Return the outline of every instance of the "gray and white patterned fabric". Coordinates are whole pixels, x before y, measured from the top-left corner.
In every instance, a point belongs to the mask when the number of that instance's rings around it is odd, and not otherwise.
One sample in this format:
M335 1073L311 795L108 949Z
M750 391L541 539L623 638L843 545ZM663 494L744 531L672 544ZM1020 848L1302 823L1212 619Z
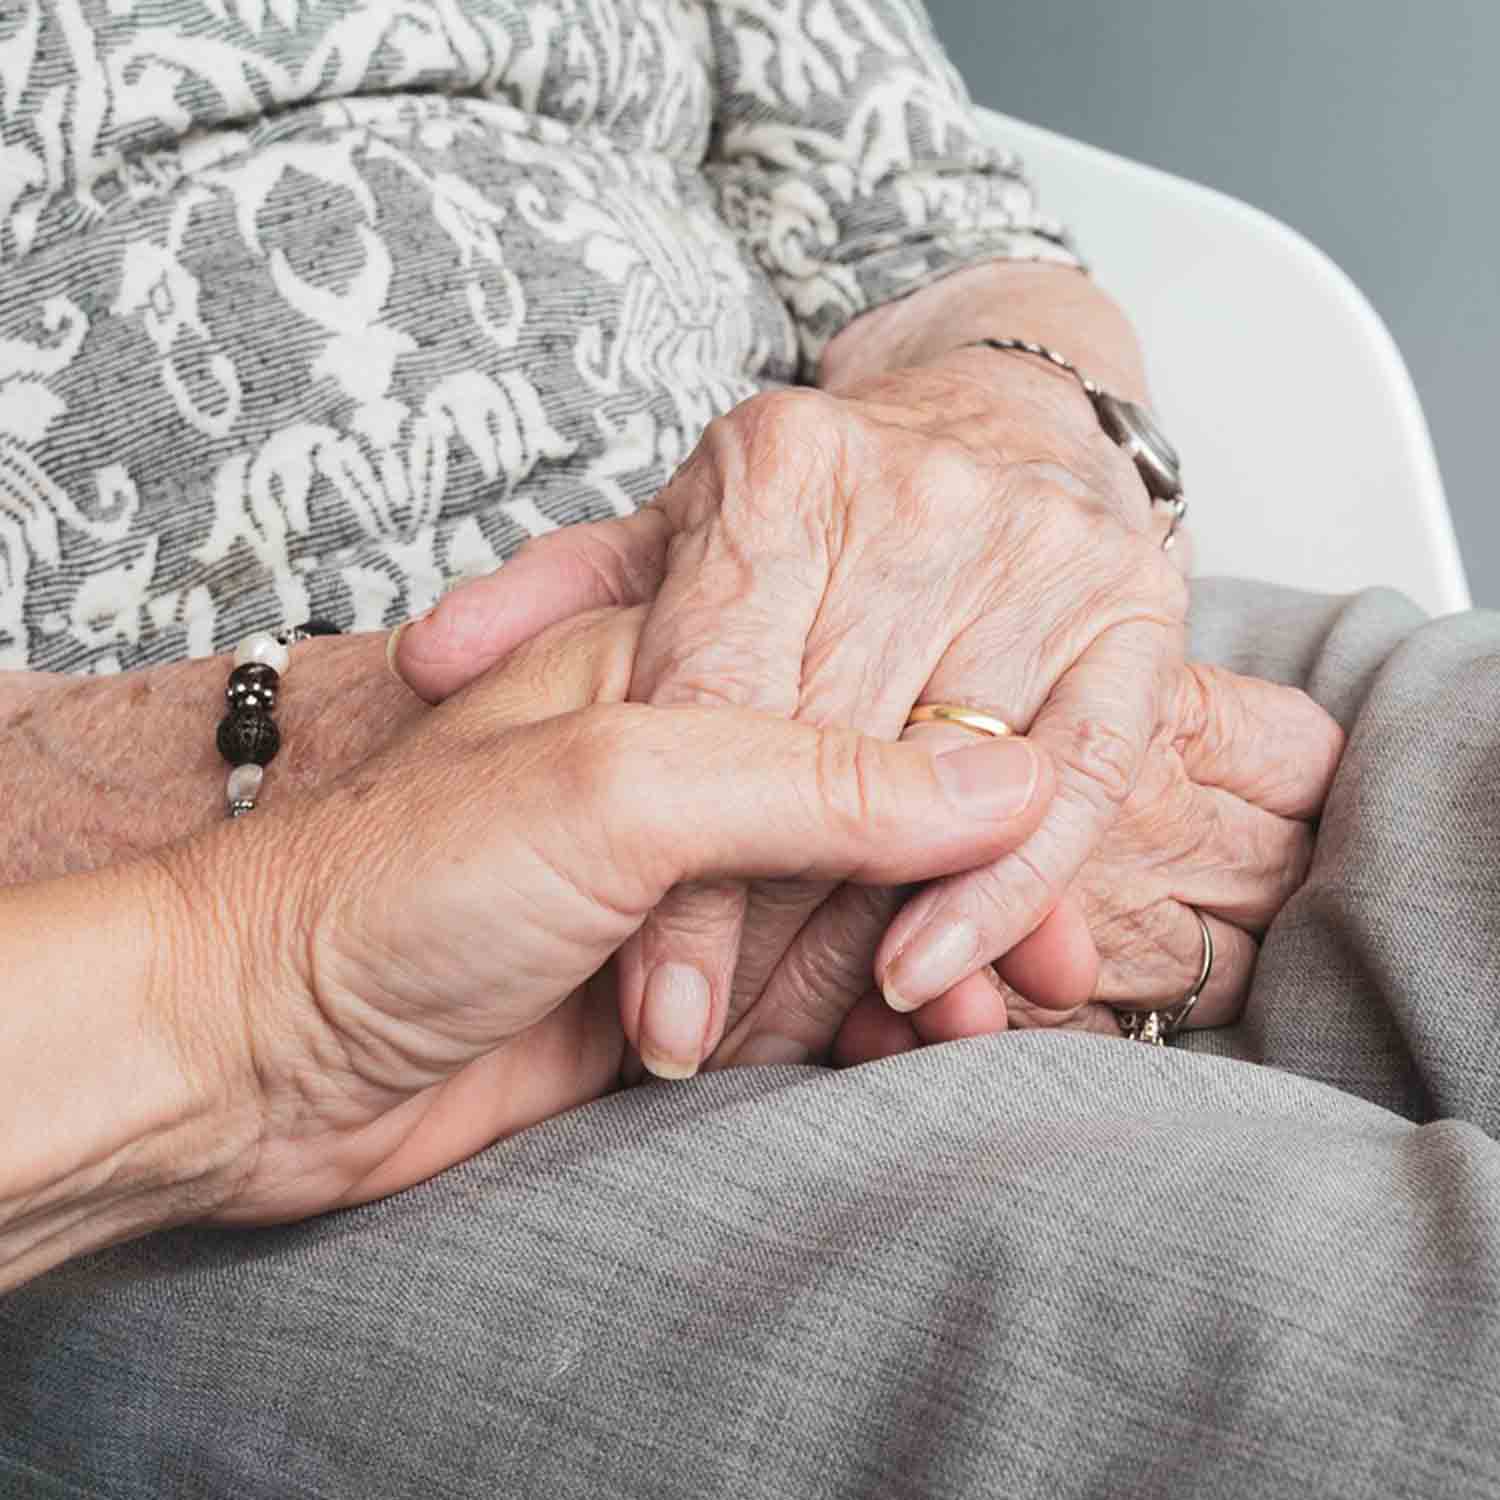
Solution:
M427 605L453 575L494 566L527 538L556 526L629 511L652 497L712 417L760 389L808 377L827 339L862 310L986 258L1073 260L1062 230L1041 216L1016 162L991 150L917 0L6 0L0 7L0 667L109 672L223 649L245 630L313 614L376 629Z

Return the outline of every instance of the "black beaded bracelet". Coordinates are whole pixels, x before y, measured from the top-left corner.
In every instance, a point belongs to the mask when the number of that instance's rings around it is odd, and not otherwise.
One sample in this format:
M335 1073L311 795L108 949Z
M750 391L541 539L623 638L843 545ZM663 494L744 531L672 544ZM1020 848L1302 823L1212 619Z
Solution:
M265 770L280 748L280 734L273 717L281 679L288 669L291 646L313 637L340 634L339 627L322 620L310 620L299 626L279 632L257 632L240 643L234 654L234 666L225 692L229 710L218 726L216 741L219 752L232 768L226 787L228 817L237 819L256 808Z

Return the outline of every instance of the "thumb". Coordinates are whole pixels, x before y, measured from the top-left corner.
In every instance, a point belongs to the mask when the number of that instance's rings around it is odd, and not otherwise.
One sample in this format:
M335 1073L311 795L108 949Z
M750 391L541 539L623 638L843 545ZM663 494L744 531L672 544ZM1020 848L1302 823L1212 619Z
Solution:
M496 572L464 583L447 593L430 612L400 627L392 639L389 659L393 671L420 697L431 703L441 702L483 674L516 647L552 625L584 612L619 605L633 606L651 601L664 573L670 524L662 510L648 508L632 516L565 528L530 542Z
M1056 787L1050 759L1023 738L986 739L948 747L880 741L840 728L822 728L724 707L657 708L620 704L582 714L563 755L525 757L542 775L563 778L550 797L511 791L516 805L568 808L545 832L550 847L537 849L547 867L578 870L582 887L610 910L645 915L679 882L709 879L808 879L888 885L922 881L987 865L1017 847L1039 825ZM629 1035L658 1076L684 1076L696 1070L723 1021L729 995L714 993L706 977L683 964L653 964L647 953L644 999L637 1016L621 1017Z

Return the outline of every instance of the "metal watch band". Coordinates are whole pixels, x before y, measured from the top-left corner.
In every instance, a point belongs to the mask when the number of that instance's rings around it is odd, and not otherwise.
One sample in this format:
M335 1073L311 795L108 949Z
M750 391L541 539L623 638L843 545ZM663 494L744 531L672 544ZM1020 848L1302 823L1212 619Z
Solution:
M1142 405L1111 395L1060 353L1040 343L1016 338L983 338L962 347L983 347L1002 352L1016 352L1040 358L1074 378L1087 396L1106 435L1131 457L1153 503L1165 503L1171 507L1171 520L1161 548L1170 550L1187 513L1187 503L1182 491L1180 462L1175 449Z

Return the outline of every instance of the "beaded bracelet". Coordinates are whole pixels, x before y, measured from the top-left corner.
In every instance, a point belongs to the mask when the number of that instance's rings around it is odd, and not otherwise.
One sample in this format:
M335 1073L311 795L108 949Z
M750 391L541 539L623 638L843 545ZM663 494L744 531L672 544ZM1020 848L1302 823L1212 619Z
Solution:
M234 653L234 666L225 692L229 710L218 726L216 741L221 756L232 766L226 789L228 816L235 820L256 808L265 768L280 749L280 734L273 717L280 681L289 666L291 646L313 637L340 634L338 626L319 620L311 620L299 626L278 632L256 632L241 642Z

